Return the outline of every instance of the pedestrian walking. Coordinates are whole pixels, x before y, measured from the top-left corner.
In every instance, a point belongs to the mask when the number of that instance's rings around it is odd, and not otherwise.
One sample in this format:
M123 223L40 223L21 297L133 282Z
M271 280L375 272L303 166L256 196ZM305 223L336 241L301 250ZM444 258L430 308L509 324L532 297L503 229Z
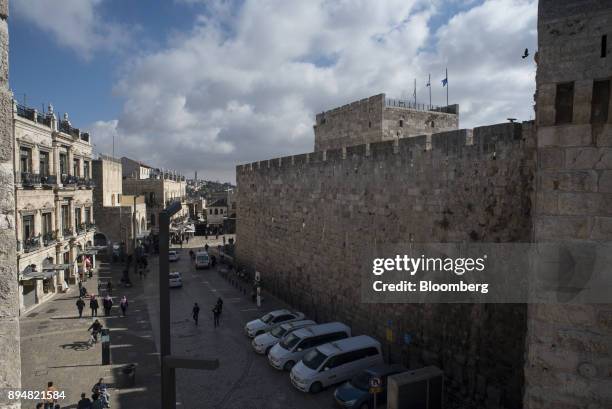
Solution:
M219 297L217 301L216 305L219 310L219 316L222 312L223 304L223 301L221 297Z
M85 286L81 285L79 292L81 298L82 297L86 297L87 295L87 290Z
M92 409L104 409L104 405L101 399L100 400L100 395L101 394L95 393L93 394L92 395Z
M122 312L122 316L124 316L125 317L127 313L128 303L127 297L124 295L121 300L120 303L120 307Z
M219 322L220 312L218 305L216 305L212 310L213 314L214 324L214 328L216 328L219 326Z
M84 300L80 297L79 298L76 302L76 305L78 310L79 318L82 318L82 315L85 304Z
M113 289L112 282L109 280L107 284L107 294L111 296L112 296L112 291Z
M198 320L199 316L200 308L197 303L194 303L194 308L193 306L192 313L193 319L195 322L196 327L198 324Z
M112 299L108 294L104 297L103 301L103 305L104 311L105 316L110 316L113 303Z
M98 382L94 384L91 391L94 393L100 394L100 391L107 388L107 386L104 382L103 378L99 378Z
M97 317L97 311L99 307L99 304L97 299L95 295L92 294L90 301L91 316L93 317Z
M96 319L93 324L89 326L87 330L89 332L91 329L91 336L90 338L91 344L97 343L98 338L98 334L102 329L103 327L101 323Z
M54 409L54 407L58 400L52 396L55 393L57 393L57 389L54 386L53 382L49 381L47 385L46 394L48 396L46 396L44 408L47 409Z
M85 393L81 393L81 398L77 404L77 408L75 409L92 409L92 401L88 398L87 398Z

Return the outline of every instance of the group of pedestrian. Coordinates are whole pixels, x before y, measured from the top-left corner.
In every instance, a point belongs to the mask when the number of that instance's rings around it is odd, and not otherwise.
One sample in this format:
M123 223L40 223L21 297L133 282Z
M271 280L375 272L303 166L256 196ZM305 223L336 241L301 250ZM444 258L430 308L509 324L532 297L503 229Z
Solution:
M58 392L54 385L53 381L49 381L47 384L46 393L47 395L44 401L36 404L36 409L59 409L61 408L58 402L57 396L55 398L52 396Z
M104 383L101 377L98 382L93 386L92 391L91 399L86 396L86 392L81 394L81 398L78 403L76 409L101 409L110 408L110 396L108 392L107 387Z
M214 328L217 328L220 324L220 318L222 311L223 305L223 301L221 297L219 297L216 303L212 309L213 317ZM196 326L198 325L199 318L200 308L197 302L195 302L192 311L192 317Z
M107 294L103 299L102 302L105 317L111 315L112 306L115 305L111 296ZM98 315L97 310L98 312L99 304L98 299L95 294L92 294L89 303L91 311L91 317L97 317ZM127 316L127 309L129 304L126 296L125 295L121 298L119 306L120 306L123 317ZM86 305L83 297L79 297L76 302L76 306L79 314L79 318L82 318L85 305Z

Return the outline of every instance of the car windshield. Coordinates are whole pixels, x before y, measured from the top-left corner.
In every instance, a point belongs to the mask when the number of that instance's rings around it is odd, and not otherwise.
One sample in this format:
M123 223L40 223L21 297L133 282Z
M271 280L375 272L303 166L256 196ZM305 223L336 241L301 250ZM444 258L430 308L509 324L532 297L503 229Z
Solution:
M273 315L269 313L269 314L264 315L261 319L261 321L267 324L268 323L273 319Z
M169 276L171 279L175 279L180 277L180 274L176 273L170 273Z
M370 375L366 372L361 372L361 373L352 378L350 382L356 388L364 391L368 391L369 389L369 385Z
M320 366L327 358L328 356L322 353L316 348L315 349L307 353L302 361L305 366L313 370L317 370Z
M285 349L290 351L300 340L300 338L293 333L291 333L280 342L280 345Z
M280 326L278 326L270 331L270 335L274 336L276 338L281 338L286 332L287 331Z

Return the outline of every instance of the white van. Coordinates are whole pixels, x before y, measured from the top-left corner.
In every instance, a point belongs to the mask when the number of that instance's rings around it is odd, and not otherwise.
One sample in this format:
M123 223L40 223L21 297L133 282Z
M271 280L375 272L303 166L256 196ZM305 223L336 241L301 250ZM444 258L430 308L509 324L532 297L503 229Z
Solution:
M305 392L317 393L327 386L348 380L362 371L372 366L382 364L383 360L381 346L378 341L368 336L363 335L333 342L318 346L306 354L303 359L292 368L290 375L291 382L298 389Z
M209 254L205 251L197 251L195 255L195 267L196 269L203 268L209 268L210 264L210 259Z
M292 332L271 348L268 354L268 360L271 366L280 370L290 370L294 364L301 360L306 353L318 346L327 343L350 337L352 332L349 327L342 323L338 322L332 322L299 329Z
M252 345L255 351L259 354L267 354L272 347L288 334L298 329L316 324L316 322L311 320L299 320L275 326L267 332L266 332L255 337L252 342Z

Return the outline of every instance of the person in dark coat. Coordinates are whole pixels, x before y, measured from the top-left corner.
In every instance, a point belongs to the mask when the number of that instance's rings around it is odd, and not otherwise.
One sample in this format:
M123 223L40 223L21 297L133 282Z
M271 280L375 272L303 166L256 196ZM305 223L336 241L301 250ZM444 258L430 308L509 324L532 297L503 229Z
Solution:
M81 399L77 404L77 409L91 409L92 407L92 403L90 399L86 397L86 394L84 393L81 394Z
M214 328L217 328L219 325L220 310L218 305L214 305L216 306L212 309L214 322Z
M79 297L79 298L76 302L77 310L78 308L79 318L82 318L83 308L84 310L85 303L81 297Z
M99 304L97 299L95 295L92 295L90 301L91 316L94 317L94 316L97 317L97 311L99 307Z
M199 317L200 308L197 303L194 303L194 306L192 310L192 315L196 326L198 325L198 321Z

